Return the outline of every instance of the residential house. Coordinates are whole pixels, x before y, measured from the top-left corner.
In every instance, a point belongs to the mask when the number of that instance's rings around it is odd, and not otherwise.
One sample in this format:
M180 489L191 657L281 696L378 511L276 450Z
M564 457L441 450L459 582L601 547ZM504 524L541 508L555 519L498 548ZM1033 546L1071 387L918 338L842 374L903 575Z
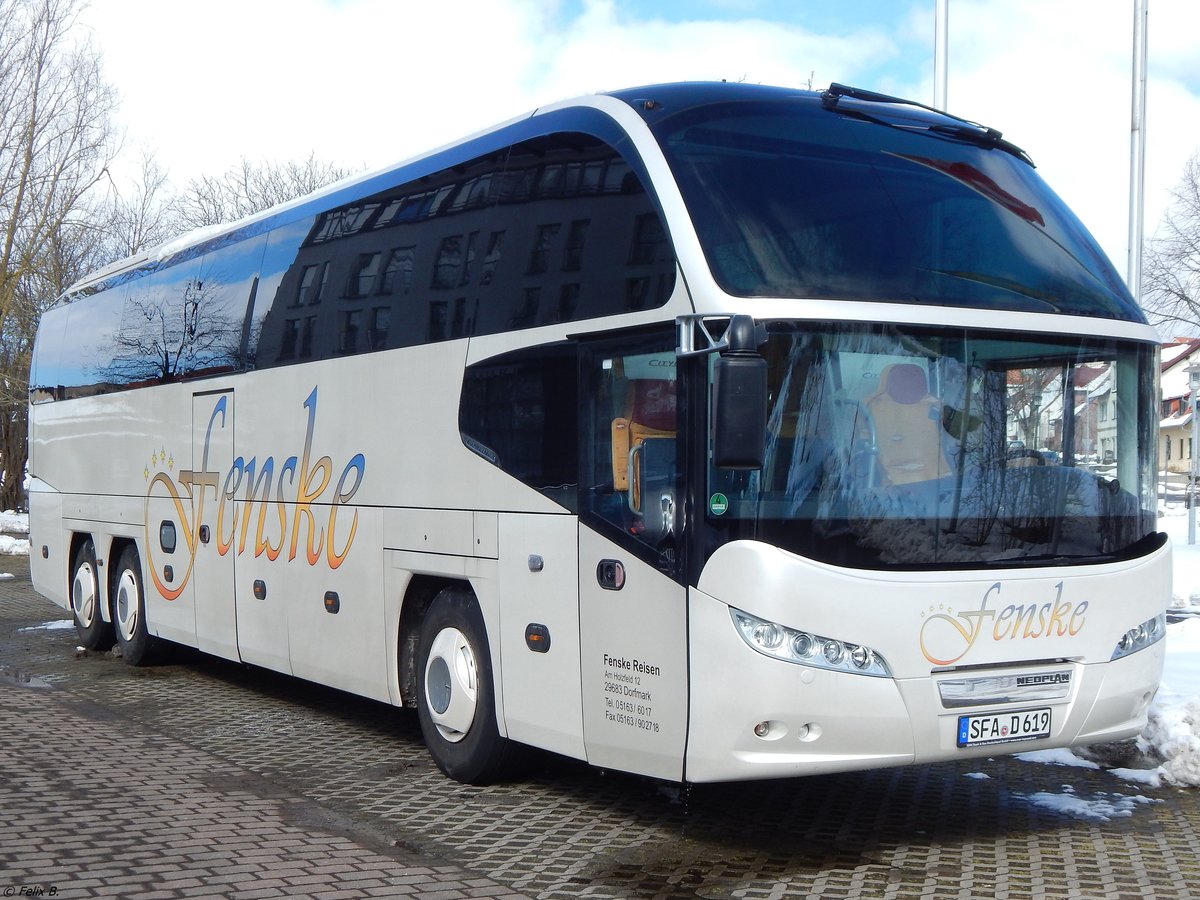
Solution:
M1186 474L1191 471L1193 450L1192 441L1192 399L1187 368L1193 364L1200 364L1200 338L1179 338L1164 344L1161 353L1161 411L1158 462L1159 472Z

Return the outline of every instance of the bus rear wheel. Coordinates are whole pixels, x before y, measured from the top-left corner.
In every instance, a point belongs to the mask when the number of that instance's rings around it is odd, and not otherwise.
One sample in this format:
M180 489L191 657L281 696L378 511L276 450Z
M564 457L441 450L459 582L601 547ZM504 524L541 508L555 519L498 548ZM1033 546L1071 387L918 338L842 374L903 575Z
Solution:
M433 760L446 775L463 783L479 785L493 783L508 774L515 753L510 742L499 734L496 721L494 686L485 628L479 607L471 591L463 587L453 586L444 589L436 596L421 626L417 671L418 687L418 713L424 738Z
M114 628L117 643L127 664L141 666L150 663L156 641L148 632L145 617L145 605L139 556L135 548L129 546L121 554L112 594Z
M73 562L70 599L80 645L89 650L105 650L112 646L114 639L113 628L104 621L101 612L96 559L94 545L88 540L77 549Z

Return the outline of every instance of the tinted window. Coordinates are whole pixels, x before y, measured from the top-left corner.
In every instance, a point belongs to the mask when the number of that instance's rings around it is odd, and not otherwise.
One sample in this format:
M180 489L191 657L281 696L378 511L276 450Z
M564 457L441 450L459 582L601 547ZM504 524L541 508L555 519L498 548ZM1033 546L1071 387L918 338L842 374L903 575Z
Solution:
M675 261L669 237L650 195L627 161L605 142L582 133L562 133L535 139L327 211L311 220L279 280L269 285L266 271L288 258L287 242L272 237L258 307L273 298L269 310L255 316L262 326L256 363L260 367L612 315L662 305L674 289ZM302 352L306 327L313 335L309 354Z
M115 340L120 330L126 291L119 287L95 294L86 302L59 306L47 311L41 319L35 351L34 382L31 386L31 398L36 402L93 395L119 389L125 385L113 381L112 365Z
M168 263L122 273L80 292L64 308L46 315L56 339L39 341L36 398L51 399L306 361L617 314L664 304L673 290L676 266L668 235L643 184L626 159L602 139L568 131L524 141L450 168L291 222L264 222L188 249Z
M274 229L267 237L252 311L248 315L246 366L251 369L258 368L260 358L269 360L272 365L304 358L303 351L307 347L311 357L312 331L315 321L314 306L320 304L328 277L327 268L323 263L296 266L298 248L313 228L314 218L308 217Z
M38 385L33 388L35 399L60 399L159 384L240 370L246 365L253 328L252 310L259 283L258 273L266 238L262 235L213 245L205 252L113 285L47 313L48 323L66 317L66 332L50 331L62 341L47 341L39 347Z
M465 443L472 451L572 511L576 510L578 445L576 352L572 345L557 345L509 354L469 368L465 376L460 407L460 429Z
M1111 265L1079 222L1024 161L1004 151L932 135L926 121L899 127L826 110L811 96L805 101L711 104L664 118L656 127L700 236L712 273L722 288L735 295L869 300L983 307L1144 320ZM883 116L878 104L860 115Z

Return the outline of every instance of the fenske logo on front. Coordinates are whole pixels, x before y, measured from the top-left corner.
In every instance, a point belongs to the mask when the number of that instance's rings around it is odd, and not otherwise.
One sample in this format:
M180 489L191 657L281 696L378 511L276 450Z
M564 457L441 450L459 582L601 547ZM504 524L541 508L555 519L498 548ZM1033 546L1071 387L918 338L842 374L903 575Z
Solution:
M923 656L931 663L940 666L952 665L963 659L979 644L1059 638L1077 635L1084 627L1089 601L1072 602L1063 598L1063 581L1055 585L1055 597L1047 602L1016 603L1000 606L1003 583L997 581L986 590L978 607L955 613L931 606L922 613L923 621L920 631L920 645Z

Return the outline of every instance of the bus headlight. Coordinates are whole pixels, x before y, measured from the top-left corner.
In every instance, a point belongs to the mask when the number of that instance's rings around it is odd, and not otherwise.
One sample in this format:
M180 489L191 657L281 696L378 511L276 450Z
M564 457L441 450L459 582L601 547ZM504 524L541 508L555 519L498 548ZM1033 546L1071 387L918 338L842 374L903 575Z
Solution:
M1128 631L1119 638L1110 660L1115 660L1139 651L1161 640L1165 635L1165 627L1166 621L1164 612L1142 623Z
M731 608L731 614L737 631L750 647L767 656L787 662L837 671L880 677L891 677L890 670L883 658L871 648L808 632L789 628L780 624L763 620L742 611Z

